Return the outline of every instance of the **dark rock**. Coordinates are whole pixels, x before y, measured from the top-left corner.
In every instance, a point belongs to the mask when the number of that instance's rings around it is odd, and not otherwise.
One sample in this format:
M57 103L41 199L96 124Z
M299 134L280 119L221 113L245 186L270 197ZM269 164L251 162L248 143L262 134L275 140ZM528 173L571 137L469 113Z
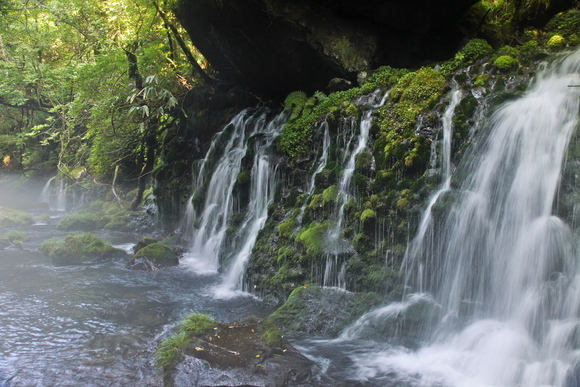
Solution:
M327 87L327 91L330 93L347 90L353 87L353 83L345 79L339 78L334 78L332 79L331 79Z
M356 83L358 73L384 65L399 67L417 65L426 60L443 60L451 56L464 36L455 25L476 0L363 0L356 2L343 0L335 1L321 0L308 2L303 0L274 1L252 0L241 2L233 0L180 0L176 14L188 32L194 45L202 52L223 80L246 86L260 97L278 99L295 90L310 92L325 89L331 79L340 77Z
M183 352L184 358L175 368L165 380L166 385L183 386L197 385L202 386L252 386L271 387L293 385L307 380L311 375L313 363L301 354L284 340L279 347L268 346L263 339L265 329L261 320L250 319L242 322L224 326L208 336L197 339L193 344L188 346Z

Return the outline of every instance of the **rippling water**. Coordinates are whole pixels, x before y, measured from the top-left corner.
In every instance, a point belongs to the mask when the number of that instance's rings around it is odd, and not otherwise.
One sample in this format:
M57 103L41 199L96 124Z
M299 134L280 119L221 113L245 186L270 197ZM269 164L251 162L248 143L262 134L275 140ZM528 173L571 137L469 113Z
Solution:
M265 312L254 299L247 297L230 300L214 300L207 289L217 281L213 276L197 276L189 270L178 267L152 272L131 271L125 268L125 260L116 260L76 266L54 266L50 258L37 250L43 241L55 237L64 238L65 233L57 231L54 226L38 225L22 230L32 241L24 243L23 250L11 248L0 251L0 386L92 385L97 386L154 386L162 384L161 375L154 365L155 348L187 314L195 312L208 313L218 320L225 321L237 320L251 315L264 316ZM128 249L138 237L130 234L105 233L99 236L119 247ZM10 230L0 229L0 236Z

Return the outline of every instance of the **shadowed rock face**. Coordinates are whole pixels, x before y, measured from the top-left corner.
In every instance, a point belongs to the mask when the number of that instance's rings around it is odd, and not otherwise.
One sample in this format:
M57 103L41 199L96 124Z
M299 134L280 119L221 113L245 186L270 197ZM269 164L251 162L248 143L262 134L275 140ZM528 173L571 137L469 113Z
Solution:
M196 46L218 72L221 79L247 86L255 93L266 98L278 98L296 89L308 91L324 90L332 78L340 77L356 82L356 73L383 65L400 66L419 65L422 61L446 59L454 53L463 36L455 26L475 0L382 0L337 1L323 0L314 1L298 0L181 0L176 13Z

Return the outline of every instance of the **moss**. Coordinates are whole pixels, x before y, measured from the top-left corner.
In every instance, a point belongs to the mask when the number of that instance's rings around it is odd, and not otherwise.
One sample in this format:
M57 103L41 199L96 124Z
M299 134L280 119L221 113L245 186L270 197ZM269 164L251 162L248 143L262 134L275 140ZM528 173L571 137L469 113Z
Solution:
M295 239L298 244L303 247L307 254L314 257L319 256L323 253L326 245L326 234L328 228L326 224L318 224L310 227L302 231L297 234Z
M398 200L396 206L397 210L401 211L403 212L408 210L410 205L409 200L406 198L402 198Z
M297 223L295 218L290 218L290 219L284 222L279 224L277 229L280 236L286 238L291 238L297 226Z
M23 243L29 241L30 239L27 235L20 231L11 230L5 234L4 238L12 244L21 248Z
M447 62L442 65L442 70L448 72L455 70L462 67L465 67L471 64L475 61L481 58L493 54L493 47L484 39L472 39L458 52L455 55L453 59Z
M126 255L123 250L115 247L90 233L81 233L79 234L69 234L64 241L49 240L45 242L40 246L40 250L50 256L55 263L64 264L70 264L81 263L98 259L102 259L122 256Z
M337 199L338 195L338 189L336 185L332 185L324 190L322 194L322 204L325 205L333 203L335 203Z
M4 227L17 226L25 226L30 225L33 221L33 216L25 212L20 211L4 207L0 207L0 226Z
M90 213L78 213L66 215L62 218L57 228L62 230L71 231L75 230L86 231L91 231L97 229L97 215Z
M237 177L237 183L241 185L245 185L250 183L251 179L250 173L247 171L242 171Z
M157 243L157 240L154 238L148 237L144 237L139 240L134 247L133 250L135 253L147 246L154 243Z
M362 174L367 174L371 172L373 159L372 154L365 152L360 152L362 153L358 153L355 157L355 173Z
M129 266L130 265L140 259L145 259L151 261L155 264L159 266L175 266L179 264L179 261L172 249L159 243L152 243L137 251L134 255L129 262Z
M520 65L519 64L518 60L508 55L502 55L495 60L493 64L498 69L503 72L507 72L512 70L518 67Z
M208 315L196 313L187 317L178 327L177 333L166 339L159 344L155 356L156 365L165 370L172 370L177 365L181 358L182 350L188 346L197 338L211 333L216 329L223 325L211 319Z
M264 341L266 345L272 348L278 348L282 346L283 342L283 338L282 334L276 325L271 319L264 320L264 332L262 336L262 340Z
M553 48L561 48L565 46L565 40L563 36L559 35L553 35L546 43L548 47Z
M376 212L371 209L365 209L361 214L360 219L361 223L365 224L366 223L372 221L374 221L376 218Z
M473 84L474 87L482 87L486 86L489 81L491 77L488 73L484 73L477 76L474 81Z

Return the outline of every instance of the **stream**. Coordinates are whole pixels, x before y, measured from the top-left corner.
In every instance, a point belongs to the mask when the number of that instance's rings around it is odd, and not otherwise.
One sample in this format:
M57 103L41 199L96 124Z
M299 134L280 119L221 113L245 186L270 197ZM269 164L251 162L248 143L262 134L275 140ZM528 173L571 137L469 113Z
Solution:
M267 313L253 297L243 297L227 300L217 300L209 294L208 287L216 282L215 276L208 275L200 276L182 266L151 272L125 269L126 259L101 262L75 266L55 266L49 257L38 251L39 244L50 238L63 238L67 233L56 229L58 218L63 213L53 212L50 225L40 224L16 230L24 233L31 239L20 249L13 247L0 251L1 270L0 275L0 330L0 386L155 386L162 385L161 373L154 365L155 348L186 315L199 311L208 314L221 321L234 321L250 316L266 317ZM130 250L138 237L132 234L107 232L95 232L98 236L125 250ZM0 235L10 230L0 228Z

